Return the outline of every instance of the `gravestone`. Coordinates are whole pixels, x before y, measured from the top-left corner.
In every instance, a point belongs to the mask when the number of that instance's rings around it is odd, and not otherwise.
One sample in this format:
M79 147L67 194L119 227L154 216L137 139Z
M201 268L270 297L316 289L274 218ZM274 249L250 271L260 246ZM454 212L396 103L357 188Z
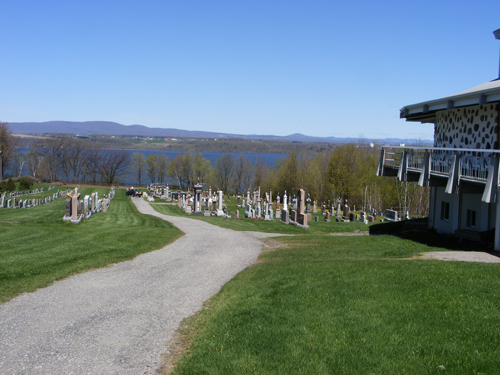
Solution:
M398 221L398 212L396 211L391 210L387 209L385 215L385 221L389 221L394 222Z
M235 215L238 220L239 218L239 210L236 210Z
M319 220L318 216L313 217L315 218L315 222L318 222Z
M222 190L218 190L217 206L216 215L217 216L224 216L223 207L223 194Z
M310 194L308 193L306 201L306 206L305 213L307 214L311 214L311 203Z
M198 182L194 187L194 215L198 215L199 216L204 214L201 210L201 195L203 187L203 185L199 183L199 179L198 178Z
M305 196L305 192L303 189L299 189L297 197L298 203L298 207L297 222L303 226L307 226L308 216L305 212L305 207L306 201ZM310 205L310 198L309 200L309 207Z
M326 222L330 222L330 216L331 218L330 213L331 212L326 212L326 214L324 220Z
M281 211L281 221L284 223L288 224L290 220L289 218L289 214L287 206L287 198L286 189L284 194L283 201L283 208Z

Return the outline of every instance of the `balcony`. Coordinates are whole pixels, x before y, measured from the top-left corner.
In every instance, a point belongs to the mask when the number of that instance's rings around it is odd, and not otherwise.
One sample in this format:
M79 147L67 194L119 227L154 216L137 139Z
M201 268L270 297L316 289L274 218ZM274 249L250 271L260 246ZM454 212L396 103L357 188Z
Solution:
M488 203L492 202L496 193L498 185L499 160L500 150L470 149L441 148L384 146L381 151L379 166L377 172L377 176L396 176L401 181L418 181L419 186L435 186L441 184L446 187L445 191L450 194L456 193L460 184L476 185L483 193L482 201Z

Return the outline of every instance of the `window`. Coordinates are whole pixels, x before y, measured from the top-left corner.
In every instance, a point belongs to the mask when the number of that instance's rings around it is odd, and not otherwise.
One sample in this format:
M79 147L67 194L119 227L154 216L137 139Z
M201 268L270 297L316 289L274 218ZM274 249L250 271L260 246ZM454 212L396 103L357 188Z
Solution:
M441 220L445 221L449 221L449 204L448 202L442 201L441 204Z
M470 228L475 228L476 226L476 211L474 211L467 209L467 213L466 226Z

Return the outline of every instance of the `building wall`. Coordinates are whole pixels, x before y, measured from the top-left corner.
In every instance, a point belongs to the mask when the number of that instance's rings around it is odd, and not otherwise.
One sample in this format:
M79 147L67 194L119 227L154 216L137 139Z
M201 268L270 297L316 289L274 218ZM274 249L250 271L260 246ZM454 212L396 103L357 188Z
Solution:
M470 148L481 149L498 149L498 125L499 103L495 103L438 111L436 114L436 118L434 140L434 147Z
M481 201L482 195L480 194L464 194L462 197L461 206L460 229L469 229L477 231L485 231L489 229L488 221L489 215L488 204ZM474 228L467 226L467 210L470 210L476 212L476 222Z
M433 187L433 210L432 224L438 233L453 233L458 228L459 206L459 202L460 198L459 194L447 194L444 187ZM441 209L443 200L449 204L448 220L442 218L442 211Z

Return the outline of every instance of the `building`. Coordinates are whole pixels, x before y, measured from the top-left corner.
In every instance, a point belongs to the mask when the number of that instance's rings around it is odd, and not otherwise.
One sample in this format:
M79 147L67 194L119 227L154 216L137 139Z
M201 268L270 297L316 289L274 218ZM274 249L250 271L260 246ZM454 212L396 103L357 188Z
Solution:
M434 228L440 233L454 233L465 238L478 239L494 235L494 249L500 251L500 205L499 172L500 149L499 145L500 117L500 71L499 78L462 92L436 100L431 100L403 107L400 111L400 117L409 121L434 124L434 147L383 147L377 172L377 176L396 176L401 181L417 181L420 186L430 186L429 227ZM496 39L500 39L500 28L494 32Z

